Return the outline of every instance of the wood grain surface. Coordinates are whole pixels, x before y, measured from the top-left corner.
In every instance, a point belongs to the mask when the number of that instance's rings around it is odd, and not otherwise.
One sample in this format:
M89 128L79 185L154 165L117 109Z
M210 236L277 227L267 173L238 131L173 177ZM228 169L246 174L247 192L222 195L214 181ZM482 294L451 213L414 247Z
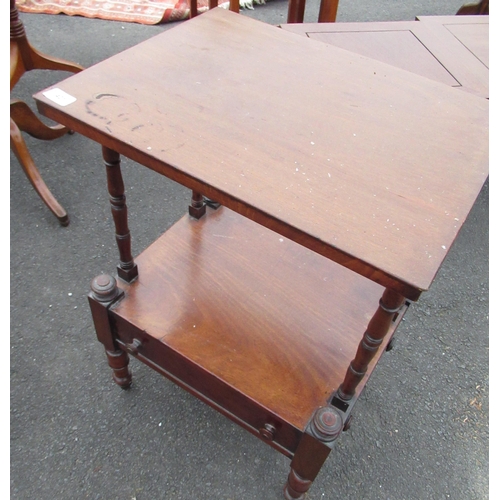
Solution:
M197 191L341 264L414 300L430 285L488 175L488 101L399 69L317 41L306 39L264 23L216 8L86 70L57 85L77 101L63 107L39 93L36 97L41 113Z
M144 355L155 361L153 350L158 351L158 363L169 371L168 356L159 353L164 346L184 359L183 380L188 380L186 366L192 363L298 429L303 430L313 411L324 404L343 379L369 321L377 309L383 288L279 235L221 206L216 212L209 208L206 216L199 220L186 216L136 258L140 276L133 284L120 283L126 297L111 309L118 326L118 338L126 330L125 323L133 325L146 349ZM370 366L366 380L383 352L383 347ZM147 348L150 337L161 342L154 348ZM366 381L357 389L359 394Z
M280 26L282 29L333 45L395 66L483 97L489 97L489 79L488 60L489 38L489 16L422 16L413 21L365 22L285 24Z

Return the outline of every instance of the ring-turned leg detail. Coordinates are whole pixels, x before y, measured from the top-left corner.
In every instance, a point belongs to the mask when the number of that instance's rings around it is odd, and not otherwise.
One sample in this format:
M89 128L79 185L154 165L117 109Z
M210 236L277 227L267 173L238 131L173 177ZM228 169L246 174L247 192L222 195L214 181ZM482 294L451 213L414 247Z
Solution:
M125 281L131 283L138 275L138 270L132 256L131 245L131 238L128 226L128 214L126 202L125 191L120 165L120 154L108 148L103 146L102 149L104 162L106 167L108 188L110 199L111 209L115 227L115 235L120 257L120 263L117 269L118 276Z
M117 385L119 385L122 389L126 389L130 387L132 383L132 375L130 370L128 366L129 364L129 358L128 354L124 351L120 350L114 351L106 351L109 366L113 369L113 379Z
M312 483L312 481L305 479L300 476L291 468L288 478L287 482L284 489L284 498L287 500L292 500L303 499L305 496L305 494L309 489Z
M357 387L366 374L370 362L373 358L378 350L385 336L388 332L394 316L401 308L405 302L405 298L401 295L387 288L379 302L379 307L370 321L362 339L358 347L355 357L351 362L346 374L344 380L338 389L336 396L343 401L349 402L354 395Z

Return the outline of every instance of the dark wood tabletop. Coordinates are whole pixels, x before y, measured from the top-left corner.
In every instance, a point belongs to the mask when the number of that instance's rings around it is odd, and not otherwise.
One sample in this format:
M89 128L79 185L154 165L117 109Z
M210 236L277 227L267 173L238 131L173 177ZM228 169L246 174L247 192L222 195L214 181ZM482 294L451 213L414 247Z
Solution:
M294 241L414 300L427 289L456 237L488 174L488 100L387 64L221 9L214 9L62 81L51 95L43 91L34 96L40 111L48 117L206 196Z

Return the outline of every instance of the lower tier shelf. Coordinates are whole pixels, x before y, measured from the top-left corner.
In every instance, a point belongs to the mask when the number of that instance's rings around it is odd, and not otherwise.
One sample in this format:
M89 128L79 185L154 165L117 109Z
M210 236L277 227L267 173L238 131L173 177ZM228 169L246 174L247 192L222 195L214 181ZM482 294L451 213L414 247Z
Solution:
M278 429L273 445L286 454L294 451L299 439L315 409L325 404L341 383L369 321L375 312L384 288L225 208L210 210L199 220L185 216L135 259L140 273L132 284L119 281L125 295L110 311L115 336L123 347L137 339L141 346L136 353L137 357L256 434L268 422ZM358 396L400 321L398 317L371 364L368 375L358 388Z

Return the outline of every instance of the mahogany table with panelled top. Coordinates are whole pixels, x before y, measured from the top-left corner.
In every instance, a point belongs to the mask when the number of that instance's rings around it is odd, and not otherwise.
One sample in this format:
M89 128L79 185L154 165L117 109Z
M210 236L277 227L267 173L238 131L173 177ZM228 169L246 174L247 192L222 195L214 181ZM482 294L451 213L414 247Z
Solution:
M98 338L104 345L115 381L124 388L131 384L128 353L158 371L291 459L291 470L284 489L286 498L303 498L342 430L348 427L352 409L409 305L428 289L466 218L488 174L488 101L383 63L220 9L214 9L102 62L34 96L41 113L102 144L120 259L117 278L105 274L93 279L89 300ZM133 259L120 163L121 154L194 190L188 213L137 257Z
M415 21L320 23L286 24L280 25L282 29L333 45L398 67L457 88L488 98L489 92L489 15L462 15L460 16L418 16Z

